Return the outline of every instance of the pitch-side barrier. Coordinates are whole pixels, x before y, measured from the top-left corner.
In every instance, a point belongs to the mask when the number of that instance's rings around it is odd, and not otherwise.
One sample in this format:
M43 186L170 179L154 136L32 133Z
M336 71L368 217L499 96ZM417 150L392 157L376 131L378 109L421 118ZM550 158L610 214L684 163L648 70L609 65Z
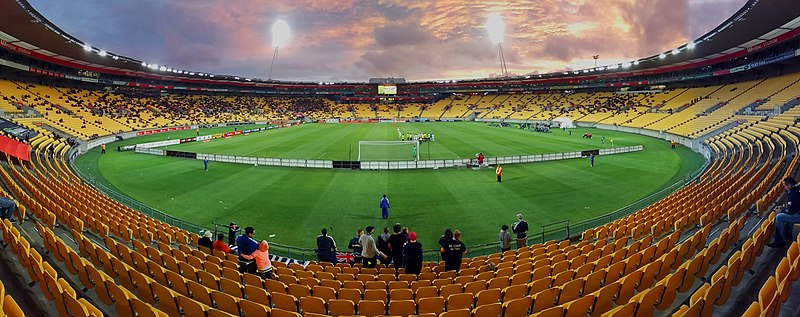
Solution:
M136 147L135 151L138 153L163 156L170 156L209 161L251 165L256 166L271 166L317 168L338 168L380 170L427 169L468 167L476 165L476 160L471 158L463 159L430 160L408 161L348 161L316 160L238 156L200 153L177 151L166 149ZM592 149L581 151L513 156L493 157L487 157L483 163L489 165L530 163L581 158L592 154L602 156L640 151L644 149L643 145L630 146L601 149Z

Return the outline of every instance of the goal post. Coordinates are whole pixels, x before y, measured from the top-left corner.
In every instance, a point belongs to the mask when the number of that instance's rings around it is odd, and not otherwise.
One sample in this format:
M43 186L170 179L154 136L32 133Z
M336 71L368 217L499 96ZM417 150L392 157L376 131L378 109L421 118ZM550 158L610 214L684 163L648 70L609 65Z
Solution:
M417 161L419 158L420 147L419 149L419 141L359 141L358 146L358 161L405 161L412 160Z

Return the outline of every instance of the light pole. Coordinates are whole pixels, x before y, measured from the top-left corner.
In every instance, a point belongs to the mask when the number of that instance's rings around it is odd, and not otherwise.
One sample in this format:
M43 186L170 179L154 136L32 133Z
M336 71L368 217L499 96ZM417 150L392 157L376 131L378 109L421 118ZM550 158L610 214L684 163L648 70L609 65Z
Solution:
M272 80L272 74L274 66L280 47L285 45L288 41L290 34L290 29L288 24L283 20L278 20L273 23L271 31L272 35L272 42L274 49L273 57L271 63L269 70L268 79Z
M508 73L503 51L502 47L502 43L504 38L504 23L501 14L498 12L493 12L489 14L485 27L488 31L490 39L492 43L498 45L498 51L500 63L502 77L507 77Z

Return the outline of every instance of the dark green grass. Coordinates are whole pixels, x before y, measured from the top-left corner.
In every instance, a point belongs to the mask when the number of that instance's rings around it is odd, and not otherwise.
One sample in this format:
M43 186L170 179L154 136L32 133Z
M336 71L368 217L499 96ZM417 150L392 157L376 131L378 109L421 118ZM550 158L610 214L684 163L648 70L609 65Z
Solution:
M531 233L539 231L541 225L561 220L580 221L615 210L676 182L702 165L703 158L683 146L671 150L667 141L636 135L593 129L574 129L571 137L559 129L550 134L533 133L512 128L495 128L477 123L422 123L397 125L404 131L435 132L437 141L430 145L431 158L471 157L479 151L488 156L497 156L560 152L609 147L612 138L615 146L643 144L646 151L597 157L595 168L589 167L588 158L530 164L505 165L502 184L495 183L494 168L393 171L333 170L252 166L211 162L209 171L204 173L202 161L111 151L101 156L96 148L78 159L78 167L122 192L157 209L186 220L207 226L213 221L224 223L232 221L256 227L257 236L279 243L312 248L321 227L331 227L338 244L343 248L356 229L371 225L381 228L399 222L417 232L422 243L431 248L445 228L462 229L467 245L494 241L501 225L511 223L518 212L523 213L530 224ZM321 125L311 124L203 143L192 143L169 148L206 153L270 157L321 159L347 159L351 143L355 159L358 140L397 140L397 128L387 124L351 125ZM392 206L389 221L380 220L379 197L387 193ZM127 140L110 145L108 149L116 149L117 145L167 139L165 134ZM193 136L195 131L173 133L172 138ZM580 137L586 131L596 136L591 141ZM426 158L428 144L421 145L421 158ZM606 145L601 145L600 136L606 136ZM206 129L202 134L214 132Z

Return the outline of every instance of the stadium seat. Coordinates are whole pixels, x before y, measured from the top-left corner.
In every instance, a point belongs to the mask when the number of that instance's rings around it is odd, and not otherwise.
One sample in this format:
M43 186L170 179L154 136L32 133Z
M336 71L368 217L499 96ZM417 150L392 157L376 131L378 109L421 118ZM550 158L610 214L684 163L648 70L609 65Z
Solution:
M230 294L218 291L212 291L211 296L214 303L214 307L218 309L234 315L240 315L239 302L243 297L235 297Z
M475 316L498 317L502 315L503 309L501 303L492 303L490 304L478 305L472 311L472 315Z
M355 315L355 306L353 302L349 300L339 299L335 299L328 301L329 312L332 317L345 316Z
M375 300L362 300L357 304L358 310L358 314L370 317L381 315L383 315L386 313L385 304L383 301Z
M530 311L532 302L531 297L523 297L521 298L515 299L508 301L503 301L503 317L523 317L528 316Z
M531 309L531 312L540 312L548 308L555 306L555 304L559 291L557 288L550 288L535 294L531 295L533 302Z
M395 301L391 301L389 304L389 315L402 316L407 316L415 314L416 310L416 303L411 300L399 300Z
M325 302L322 298L311 296L307 296L305 297L301 297L299 303L299 308L302 313L314 313L324 315L327 313Z
M562 306L564 310L566 316L585 316L589 315L595 301L595 297L590 294L580 298L564 304Z
M245 317L260 316L265 316L270 315L271 309L263 304L249 300L244 299L239 302L241 312L242 312Z
M433 314L437 316L442 313L445 309L445 299L441 297L426 297L418 300L416 304L417 306L418 314L422 315L425 314Z
M362 294L361 290L357 289L356 289L343 288L339 290L338 297L339 299L343 299L348 300L352 302L356 305L360 302L362 298Z

